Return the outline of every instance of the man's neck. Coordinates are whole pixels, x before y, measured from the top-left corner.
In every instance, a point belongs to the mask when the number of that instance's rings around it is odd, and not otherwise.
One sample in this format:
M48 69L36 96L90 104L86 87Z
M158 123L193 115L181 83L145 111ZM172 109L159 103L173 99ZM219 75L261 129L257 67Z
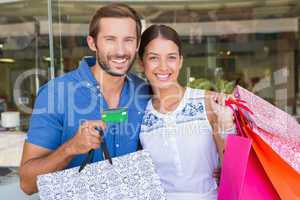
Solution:
M98 64L97 64L92 67L92 72L96 80L99 84L103 93L105 93L109 91L111 93L119 93L122 89L124 84L125 78L125 76L121 77L113 76L104 71Z

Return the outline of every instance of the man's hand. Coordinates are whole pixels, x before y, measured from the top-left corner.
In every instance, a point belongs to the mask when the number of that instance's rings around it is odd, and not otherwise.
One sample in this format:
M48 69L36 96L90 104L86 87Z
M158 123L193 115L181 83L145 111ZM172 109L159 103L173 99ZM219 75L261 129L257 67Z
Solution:
M81 125L74 137L67 142L62 145L57 149L53 151L36 145L25 142L24 147L22 159L20 169L20 181L21 187L24 192L28 194L32 194L38 191L36 183L37 176L43 174L53 172L64 169L69 163L75 155L86 153L92 149L100 148L99 147L102 141L101 137L95 129L95 127L101 128L103 131L105 128L105 124L101 121L87 121Z
M102 139L98 132L95 128L99 128L103 130L105 129L105 124L100 120L95 120L91 121L87 121L82 124L79 128L77 132L74 136L68 143L68 148L70 155L75 155L87 153L90 150L99 148L102 142Z

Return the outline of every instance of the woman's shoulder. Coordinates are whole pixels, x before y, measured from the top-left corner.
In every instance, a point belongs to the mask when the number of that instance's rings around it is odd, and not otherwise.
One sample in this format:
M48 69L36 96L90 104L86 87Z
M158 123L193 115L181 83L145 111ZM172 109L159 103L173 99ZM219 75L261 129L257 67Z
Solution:
M207 101L214 96L218 95L219 93L214 91L201 89L187 87L187 89L186 87L188 93L187 97L190 98L200 98L198 97L206 99L206 101Z
M162 127L164 122L162 118L158 115L154 108L152 104L152 100L150 99L147 104L142 120L141 127L141 132L148 132L153 130L159 127Z
M201 98L205 97L205 90L194 88L186 87L186 94L183 96L187 99L194 99Z
M215 96L219 94L219 93L214 91L208 90L203 90L204 101L207 117L211 125L213 125L213 124L216 120L216 116L212 109L211 102L212 98Z

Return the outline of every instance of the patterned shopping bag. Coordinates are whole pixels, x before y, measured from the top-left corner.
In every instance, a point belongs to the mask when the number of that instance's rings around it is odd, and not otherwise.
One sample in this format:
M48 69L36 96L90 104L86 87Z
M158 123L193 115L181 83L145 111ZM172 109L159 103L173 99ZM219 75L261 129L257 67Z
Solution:
M297 170L299 166L299 132L296 131L299 129L299 124L287 114L256 96L250 92L238 86L234 95L239 99L235 100L229 99L226 104L231 107L235 106L235 117L238 130L245 136L252 140L252 147L267 176L281 199L293 200L300 199L300 175ZM276 124L281 119L280 125ZM280 131L278 132L269 132L271 131ZM275 123L274 127L271 126ZM271 116L273 113L273 119Z
M113 158L113 166L107 160L90 164L85 167L81 172L78 172L79 167L77 167L39 176L38 177L37 183L41 200L165 200L166 196L158 176L155 171L154 165L149 153L143 150L120 157Z
M234 93L235 97L242 101L246 102L246 106L254 113L249 115L249 113L242 109L244 115L252 124L255 129L255 134L259 135L263 140L265 142L283 159L295 170L300 174L300 125L292 116L276 107L271 104L258 96L243 88L239 86L237 86Z

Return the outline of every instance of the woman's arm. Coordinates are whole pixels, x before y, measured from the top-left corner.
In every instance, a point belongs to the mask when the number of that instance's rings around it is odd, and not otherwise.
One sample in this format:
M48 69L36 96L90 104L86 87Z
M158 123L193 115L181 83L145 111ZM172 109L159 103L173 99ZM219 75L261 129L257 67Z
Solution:
M223 163L224 152L225 148L225 139L221 137L221 136L218 131L217 128L213 128L213 137L216 145L220 160L221 164Z
M225 100L227 95L209 91L206 91L205 96L205 103L207 114L208 119L213 129L213 136L221 162L222 164L225 146L225 141L222 135L224 131L232 129L234 125L233 117L231 109L225 106Z

